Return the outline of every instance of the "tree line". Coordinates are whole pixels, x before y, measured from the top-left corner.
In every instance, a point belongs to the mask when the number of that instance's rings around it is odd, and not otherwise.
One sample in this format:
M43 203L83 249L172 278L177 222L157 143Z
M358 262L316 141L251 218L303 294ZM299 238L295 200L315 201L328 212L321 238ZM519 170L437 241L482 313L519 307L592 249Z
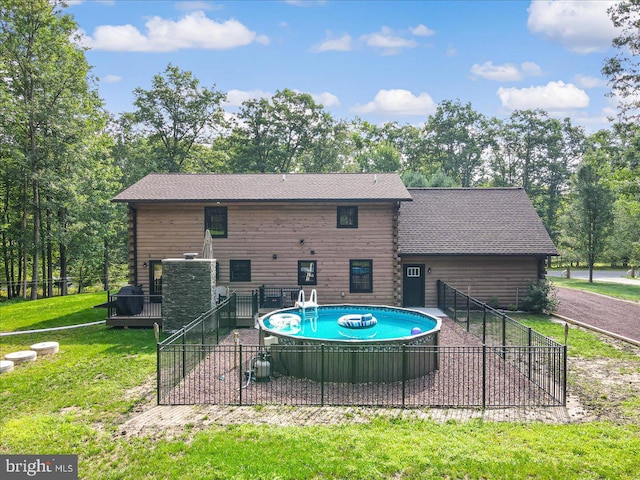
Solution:
M79 46L74 19L64 12L65 3L46 0L6 0L0 8L0 108L1 282L8 298L53 294L56 284L66 294L68 275L80 286L101 281L108 290L109 279L126 276L126 210L110 201L117 193L151 172L227 173L346 172L399 172L407 186L442 187L524 187L549 233L566 260L592 265L597 261L625 264L640 264L640 134L629 102L612 128L589 135L568 118L558 120L542 110L515 111L507 119L489 118L458 99L445 100L419 126L394 122L376 125L360 119L336 119L310 95L282 88L269 98L249 99L229 114L226 93L202 83L191 73L171 64L153 77L150 89L135 88L133 111L114 116L105 111L83 49ZM602 72L620 78L620 66L634 61L634 54L624 62L608 59ZM612 21L624 22L625 12L612 9ZM638 9L637 0L619 4Z

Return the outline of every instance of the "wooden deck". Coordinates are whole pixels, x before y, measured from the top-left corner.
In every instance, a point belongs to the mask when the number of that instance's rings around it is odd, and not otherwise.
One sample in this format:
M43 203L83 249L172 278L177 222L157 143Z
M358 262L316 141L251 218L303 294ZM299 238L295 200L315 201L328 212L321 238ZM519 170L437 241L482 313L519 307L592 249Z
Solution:
M156 323L162 328L162 320L161 303L150 303L144 302L142 311L138 314L134 315L118 315L115 308L109 308L106 321L106 325L112 327L152 327Z
M153 327L156 322L162 328L162 314L161 303L148 303L144 302L143 309L139 314L133 315L118 315L115 308L109 308L109 312L106 319L106 325L112 327ZM249 312L237 311L236 326L240 328L245 327L253 327L256 321Z

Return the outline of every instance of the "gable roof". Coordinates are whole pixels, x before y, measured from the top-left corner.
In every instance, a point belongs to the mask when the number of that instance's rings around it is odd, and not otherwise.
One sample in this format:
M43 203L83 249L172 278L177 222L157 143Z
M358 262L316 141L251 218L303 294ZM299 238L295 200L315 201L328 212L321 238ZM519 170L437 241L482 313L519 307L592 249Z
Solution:
M398 175L394 173L356 173L352 174L344 173L305 173L296 174L149 174L113 198L114 202L189 202L212 201L221 202L252 201L411 201L411 196Z
M399 255L558 255L557 251L543 224L524 189L520 188L429 188L425 189L409 189L414 201L401 205L399 219Z

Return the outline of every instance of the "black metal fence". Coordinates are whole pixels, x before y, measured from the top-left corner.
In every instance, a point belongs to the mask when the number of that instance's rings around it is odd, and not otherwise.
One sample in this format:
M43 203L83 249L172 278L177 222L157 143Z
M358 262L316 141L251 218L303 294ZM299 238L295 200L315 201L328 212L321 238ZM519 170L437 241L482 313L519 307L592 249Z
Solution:
M313 345L279 345L270 347L232 343L219 344L221 339L233 329L236 307L230 299L158 345L158 404L291 405L351 405L397 407L459 407L556 406L566 404L566 347L520 324L506 316L442 283L439 287L439 308L479 338L478 345L456 346L397 345L393 346ZM373 381L350 381L362 377L355 369L366 371L396 372L391 376ZM340 364L350 365L345 379L336 381L328 370ZM276 356L284 354L295 363L278 361ZM363 357L357 363L344 360L354 355Z
M190 374L207 356L207 351L205 347L219 344L220 340L229 334L236 325L237 313L237 295L233 292L229 297L182 328L163 341L157 344L157 394L158 404L162 403L161 398ZM194 344L201 347L193 349Z
M438 308L450 318L476 337L480 339L483 345L490 346L507 363L525 375L530 380L556 398L562 405L566 404L566 387L567 373L566 346L559 343L512 319L503 312L497 310L438 280Z
M403 378L393 382L376 382L358 383L325 381L326 365L331 364L331 356L354 355L354 346L285 346L289 354L299 354L314 363L320 377L315 380L293 376L275 362L266 347L241 345L209 345L200 344L182 345L178 343L163 347L158 367L161 377L173 380L159 383L158 404L287 405L349 405L411 408L428 406L437 407L557 406L562 404L562 397L551 380L539 366L550 361L561 364L562 351L523 347L508 347L509 355L515 357L532 358L538 367L528 376L501 357L504 352L503 347L475 346L403 346L398 346L402 354L398 367L404 373ZM409 365L413 356L428 358L437 355L440 368L422 376L411 378ZM397 360L394 351L388 347L365 347L373 366L384 369Z

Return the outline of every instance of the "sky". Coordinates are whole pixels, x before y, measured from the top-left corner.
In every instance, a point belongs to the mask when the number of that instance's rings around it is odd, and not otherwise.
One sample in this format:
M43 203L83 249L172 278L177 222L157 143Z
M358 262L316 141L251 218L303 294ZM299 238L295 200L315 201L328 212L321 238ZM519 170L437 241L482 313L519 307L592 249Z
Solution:
M77 23L105 105L114 114L133 111L134 88L150 89L153 76L163 72L169 63L194 74L203 85L227 93L226 109L231 112L249 98L268 97L285 88L309 94L337 119L349 120L357 117L378 125L391 120L402 124L422 125L444 100L470 103L473 109L489 117L506 118L515 110L542 108L555 118L569 117L574 125L582 125L588 133L611 126L607 118L615 115L615 105L601 71L605 59L617 52L610 46L616 32L606 11L615 2L607 0L420 0L407 1L361 0L236 0L232 1L70 0L66 12L73 15Z

